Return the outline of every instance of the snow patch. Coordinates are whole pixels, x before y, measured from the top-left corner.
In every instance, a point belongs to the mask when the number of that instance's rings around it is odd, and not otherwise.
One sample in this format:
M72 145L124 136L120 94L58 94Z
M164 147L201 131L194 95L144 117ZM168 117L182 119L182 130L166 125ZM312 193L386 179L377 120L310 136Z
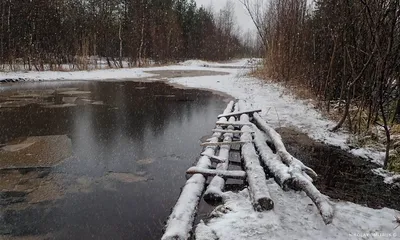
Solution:
M26 79L32 81L39 80L43 81L56 80L95 80L112 79L133 78L137 78L150 77L155 75L153 74L146 73L141 69L109 69L105 70L81 71L66 72L52 71L38 72L34 71L22 72L0 72L0 80L9 79Z
M201 222L196 229L196 239L201 240L209 239L232 240L239 240L300 239L320 240L321 239L358 239L363 236L361 239L376 239L375 236L391 236L393 239L400 235L400 229L394 229L397 225L394 221L396 217L399 213L394 210L385 208L384 209L376 210L347 202L337 202L335 205L335 217L332 223L326 226L320 217L316 208L305 194L292 191L284 192L274 181L268 181L271 196L276 204L273 211L263 212L255 212L252 207L247 189L237 194L230 192L225 193L227 201L223 206L216 209L212 215L216 217L210 219L207 223Z
M389 171L383 169L383 168L380 168L376 169L371 170L376 174L380 176L384 177L384 182L387 184L395 184L399 186L400 188L400 174L396 174Z

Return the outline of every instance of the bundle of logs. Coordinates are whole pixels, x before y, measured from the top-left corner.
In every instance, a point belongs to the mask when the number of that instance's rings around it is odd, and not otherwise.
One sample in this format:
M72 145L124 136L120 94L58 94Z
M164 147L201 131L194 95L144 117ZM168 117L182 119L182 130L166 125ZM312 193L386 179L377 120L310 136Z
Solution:
M228 105L223 114L218 116L218 120L212 136L207 142L202 144L205 149L196 165L187 170L187 174L192 175L186 183L176 204L168 220L162 240L170 240L175 239L184 240L189 239L198 204L202 196L206 199L212 199L223 202L224 198L223 192L225 187L226 180L230 178L246 180L253 205L255 211L268 211L274 208L274 204L269 193L263 164L273 176L276 182L285 190L291 189L304 191L320 211L323 221L327 224L332 222L333 210L327 198L318 191L311 181L318 176L313 170L287 152L280 135L259 116L260 110L247 110L245 101L239 101L235 104L232 100ZM239 146L244 170L234 171L229 169L229 152L233 146ZM206 189L207 177L212 178ZM217 164L214 168L212 163Z

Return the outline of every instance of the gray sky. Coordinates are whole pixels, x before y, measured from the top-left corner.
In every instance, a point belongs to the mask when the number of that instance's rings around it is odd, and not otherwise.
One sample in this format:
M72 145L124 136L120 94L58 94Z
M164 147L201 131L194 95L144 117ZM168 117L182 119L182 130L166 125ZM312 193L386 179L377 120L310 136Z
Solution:
M254 25L246 10L245 9L239 1L240 0L232 0L235 6L235 15L237 18L236 24L238 24L243 32L246 32L249 28L253 30L255 29ZM198 6L204 5L203 6L207 7L211 4L212 4L214 12L216 12L223 8L228 0L195 0Z

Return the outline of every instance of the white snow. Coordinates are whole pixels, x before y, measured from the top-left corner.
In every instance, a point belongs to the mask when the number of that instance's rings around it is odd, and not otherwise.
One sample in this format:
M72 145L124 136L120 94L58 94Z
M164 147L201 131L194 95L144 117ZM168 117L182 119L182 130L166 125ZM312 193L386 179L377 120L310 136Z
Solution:
M110 69L104 70L82 71L63 72L55 71L47 71L39 72L35 71L19 72L0 72L0 80L7 79L18 79L20 78L34 81L37 80L45 81L52 80L97 80L110 79L133 78L139 78L155 76L152 74L146 73L141 69L131 69L125 68L123 69Z
M291 191L285 192L273 181L268 181L268 187L275 205L274 210L262 213L253 211L247 189L237 194L230 192L225 193L227 201L223 206L216 209L212 215L217 217L211 219L206 225L204 222L199 224L196 230L196 240L203 240L217 239L224 240L245 240L302 239L318 240L325 239L381 239L380 236L387 236L382 239L397 239L400 235L400 228L396 229L395 218L399 213L394 210L385 208L380 210L376 210L347 202L337 202L335 205L335 217L331 225L325 225L315 206L309 198L303 193L299 193Z
M395 184L399 186L400 186L400 174L395 174L386 170L385 170L382 168L378 168L373 170L374 173L383 177L384 177L384 182L388 184Z

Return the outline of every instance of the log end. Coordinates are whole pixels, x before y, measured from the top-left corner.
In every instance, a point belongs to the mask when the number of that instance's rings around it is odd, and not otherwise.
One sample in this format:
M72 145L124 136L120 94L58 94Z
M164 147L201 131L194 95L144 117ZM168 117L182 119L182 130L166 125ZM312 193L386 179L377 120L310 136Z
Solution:
M260 212L264 211L268 211L273 209L274 207L274 202L269 198L266 197L258 199L254 207L256 211Z
M210 193L204 195L204 199L208 204L213 205L217 203L221 203L223 200L223 199L222 195L214 192Z
M320 209L320 213L325 224L328 225L332 223L334 215L334 211L332 207L328 202L329 201L324 201L317 204L319 205L318 208Z

